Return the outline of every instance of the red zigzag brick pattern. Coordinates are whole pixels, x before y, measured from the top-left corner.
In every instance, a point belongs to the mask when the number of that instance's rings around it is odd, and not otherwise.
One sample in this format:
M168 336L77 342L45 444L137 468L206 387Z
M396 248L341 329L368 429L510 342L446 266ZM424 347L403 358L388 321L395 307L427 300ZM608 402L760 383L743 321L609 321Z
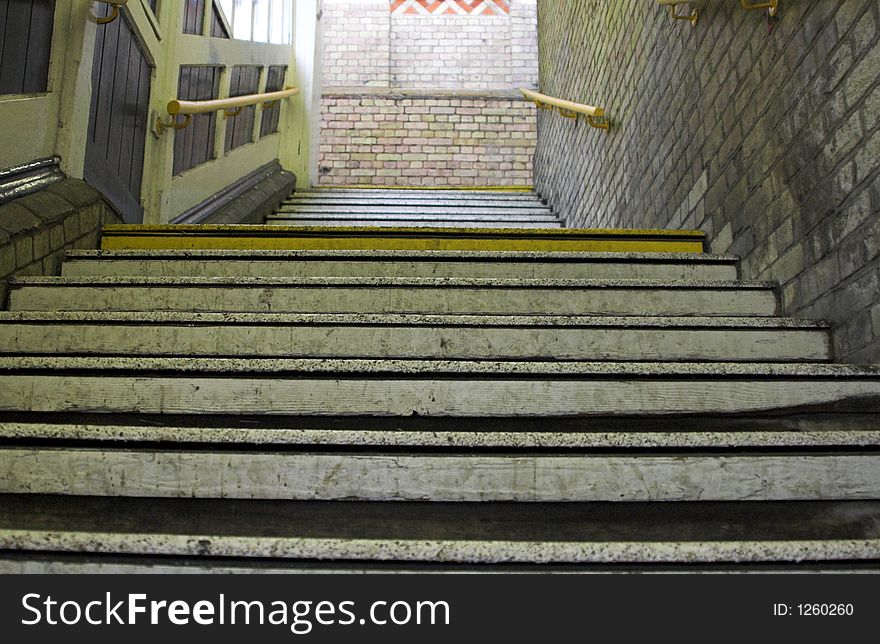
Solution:
M506 15L510 13L510 0L391 0L390 6L392 14L439 15Z

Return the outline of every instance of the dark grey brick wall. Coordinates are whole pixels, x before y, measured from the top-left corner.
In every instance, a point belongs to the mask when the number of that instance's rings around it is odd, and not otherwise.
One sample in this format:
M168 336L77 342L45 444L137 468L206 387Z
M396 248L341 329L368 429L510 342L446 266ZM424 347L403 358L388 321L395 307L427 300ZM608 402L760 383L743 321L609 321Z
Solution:
M698 27L671 20L663 7L645 0L540 0L539 9L541 92L606 108L613 124L609 135L545 111L540 116L535 168L536 187L573 226L699 228L709 233L713 250L741 255L743 278L779 281L786 315L826 318L834 324L837 359L853 362L880 362L880 14L878 0L782 0L779 18L770 25L765 11L746 12L735 1L703 0L692 3L702 14Z
M0 206L0 309L5 304L8 278L16 276L58 275L67 249L93 249L99 246L102 225L122 223L121 217L103 201L100 194L81 180L65 179L43 189Z

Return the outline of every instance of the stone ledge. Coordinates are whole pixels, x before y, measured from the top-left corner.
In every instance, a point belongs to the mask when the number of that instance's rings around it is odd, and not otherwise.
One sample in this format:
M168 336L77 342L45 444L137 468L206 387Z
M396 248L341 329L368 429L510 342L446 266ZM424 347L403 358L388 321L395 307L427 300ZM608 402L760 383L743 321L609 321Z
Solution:
M411 89L384 87L334 87L323 89L322 98L347 97L358 97L381 98L396 100L411 98L452 99L526 100L518 89L502 90L477 90L437 88Z
M103 224L121 222L119 215L104 201L100 194L83 181L76 179L64 179L38 191L23 196L0 206L0 304L5 303L8 279L15 276L40 276L58 274L66 250L97 248Z
M244 177L223 191L204 201L172 221L177 224L260 224L288 197L293 193L296 182L296 176L285 170L275 161Z

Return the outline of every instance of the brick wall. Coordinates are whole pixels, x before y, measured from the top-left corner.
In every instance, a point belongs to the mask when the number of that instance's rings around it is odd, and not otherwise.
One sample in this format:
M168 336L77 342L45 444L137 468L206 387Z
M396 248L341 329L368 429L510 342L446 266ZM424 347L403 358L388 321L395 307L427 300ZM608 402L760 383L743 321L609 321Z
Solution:
M66 251L72 249L93 249L99 246L101 228L104 224L121 223L121 219L102 199L96 191L80 180L66 179L44 189L9 202L0 206L0 309L5 305L8 279L13 276L58 275Z
M399 88L505 90L520 85L534 86L537 81L537 12L535 0L512 0L509 14L485 15L481 14L465 15L391 13L389 0L324 0L323 83L325 87L344 87L379 86Z
M322 140L318 179L323 186L356 184L448 186L531 185L536 123L535 110L519 98L516 87L537 85L537 9L535 0L490 3L495 9L490 13L447 15L445 6L428 3L436 12L406 13L414 3L393 3L388 0L324 0ZM502 6L510 9L509 14L497 9Z
M376 185L437 186L530 185L536 133L535 107L511 95L481 96L469 97L451 93L371 94L325 93L319 173L322 185L372 184Z
M323 11L322 80L325 87L387 86L390 82L390 34L391 16L388 0L325 0Z
M394 15L391 33L391 78L393 87L420 88L509 89L512 85L512 65L510 38L511 17L507 16L448 16Z
M539 8L541 88L546 93L606 107L613 123L610 135L546 112L539 116L539 141L535 161L536 187L575 226L702 228L710 235L713 250L741 255L743 278L776 280L781 284L785 312L790 315L824 318L834 322L837 358L853 362L880 362L880 84L880 5L874 0L782 1L779 20L769 24L766 12L746 12L735 2L695 1L702 14L697 28L671 20L661 6L642 0L602 2L540 1Z

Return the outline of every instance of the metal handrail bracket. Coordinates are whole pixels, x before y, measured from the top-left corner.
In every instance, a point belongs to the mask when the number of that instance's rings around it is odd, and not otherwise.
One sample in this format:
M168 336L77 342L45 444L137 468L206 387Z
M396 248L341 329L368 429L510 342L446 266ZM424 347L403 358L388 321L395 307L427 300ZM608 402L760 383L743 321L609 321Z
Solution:
M696 26L700 15L699 10L693 7L693 2L690 0L656 0L658 4L669 7L669 12L671 17L676 20L689 20L694 27ZM767 9L770 17L772 18L777 16L779 7L779 0L739 0L742 8L746 11ZM690 4L692 9L690 14L685 14L679 13L677 7L684 4Z
M96 17L97 24L102 25L110 23L117 19L120 14L120 8L125 6L129 0L97 0L112 7L111 13L105 17Z
M699 19L700 11L692 6L691 14L680 14L676 8L681 4L693 4L687 0L657 0L658 4L668 6L670 15L674 20L687 20L691 22L692 27L696 27Z
M562 116L576 120L582 115L586 116L588 124L592 127L608 131L610 126L603 108L573 102L553 97L527 89L521 88L520 90L524 97L535 104L540 109L555 109Z
M756 3L751 0L740 0L740 3L743 9L748 10L756 10L767 9L770 17L776 17L778 12L779 0L768 0Z

